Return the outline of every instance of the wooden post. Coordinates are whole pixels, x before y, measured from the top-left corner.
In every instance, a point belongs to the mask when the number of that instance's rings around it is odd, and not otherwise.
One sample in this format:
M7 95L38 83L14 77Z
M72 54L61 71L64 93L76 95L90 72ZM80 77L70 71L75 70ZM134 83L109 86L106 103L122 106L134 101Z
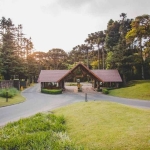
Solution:
M85 93L85 102L87 102L87 93Z
M8 102L8 91L6 91L6 102Z

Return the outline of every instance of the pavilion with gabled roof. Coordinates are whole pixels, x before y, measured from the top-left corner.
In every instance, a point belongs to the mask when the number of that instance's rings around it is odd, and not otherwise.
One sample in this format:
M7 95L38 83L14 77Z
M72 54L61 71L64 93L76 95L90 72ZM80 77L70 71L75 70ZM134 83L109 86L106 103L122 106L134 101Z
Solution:
M67 79L72 76L76 76L75 71L79 68L81 71L84 77L88 75L93 81L93 88L98 88L100 87L102 83L109 83L109 85L114 84L115 84L117 87L119 83L122 82L121 76L120 75L118 71L119 70L91 70L81 63L78 63L75 67L70 70L41 70L38 80L41 84L41 88L45 88L49 86L50 88L50 84L54 83L52 84L56 85L54 86L60 88L65 89L64 84Z

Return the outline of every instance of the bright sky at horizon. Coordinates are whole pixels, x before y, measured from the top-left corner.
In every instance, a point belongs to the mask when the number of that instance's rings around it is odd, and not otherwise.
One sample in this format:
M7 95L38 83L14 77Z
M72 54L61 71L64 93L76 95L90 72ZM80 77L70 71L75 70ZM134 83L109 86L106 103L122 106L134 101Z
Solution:
M78 45L83 44L88 35L93 32L104 30L107 28L107 24L110 19L116 20L120 19L119 15L122 13L126 13L128 18L134 18L137 16L145 14L150 14L149 6L150 2L149 0L107 0L49 0L0 0L0 11L1 17L10 18L17 27L18 23L23 25L23 32L27 38L31 37L36 51L43 51L47 52L53 48L61 48L67 52L71 51L74 46Z

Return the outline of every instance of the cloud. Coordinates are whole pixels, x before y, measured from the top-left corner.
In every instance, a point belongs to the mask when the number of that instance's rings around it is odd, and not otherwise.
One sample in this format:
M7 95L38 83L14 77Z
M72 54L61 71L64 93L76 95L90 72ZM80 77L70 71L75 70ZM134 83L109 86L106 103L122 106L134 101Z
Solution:
M61 5L61 7L67 9L71 9L75 10L80 9L86 5L87 4L89 4L93 2L90 0L63 0L63 1L61 0L57 0L57 4Z
M32 37L35 47L40 50L47 50L51 48L58 47L68 51L73 47L78 44L82 44L89 33L107 29L107 24L110 19L116 20L120 19L119 15L122 13L126 13L128 18L134 18L139 15L150 14L149 4L149 0L0 0L0 9L1 15L5 16L6 18L10 17L15 24L23 24L23 32L28 35Z
M131 15L137 14L141 15L145 13L150 13L149 4L149 0L127 0L56 0L44 6L43 7L43 11L45 11L47 13L51 13L57 15L61 14L63 11L79 13L80 14L84 14L92 16L97 17L101 15L105 15L109 14L110 17L115 15L118 14L118 16L122 13L126 13L133 14Z
M43 6L42 9L44 12L48 13L52 13L54 16L54 14L57 15L62 14L60 13L64 11L71 12L80 13L84 11L86 7L87 8L90 5L94 5L91 3L94 3L92 2L96 0L91 1L93 0L56 0L52 2L50 2L50 3Z

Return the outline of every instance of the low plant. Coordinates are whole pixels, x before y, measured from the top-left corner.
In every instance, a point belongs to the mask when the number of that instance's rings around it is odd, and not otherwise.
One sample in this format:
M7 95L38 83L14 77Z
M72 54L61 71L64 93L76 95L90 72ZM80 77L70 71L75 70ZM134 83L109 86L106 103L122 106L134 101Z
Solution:
M50 94L62 94L62 89L41 89L42 94L43 93Z
M111 90L116 89L115 87L108 87L107 90Z
M11 98L18 94L19 91L15 88L10 88L8 89L1 89L0 92L0 97L2 97L7 98L5 97Z
M103 94L109 94L109 90L105 88L103 88L102 91Z
M11 150L30 149L51 149L58 150L56 149L67 150L72 150L72 149L76 150L76 149L73 142L72 143L65 131L66 129L65 120L63 116L57 116L57 118L54 114L48 113L39 113L29 118L24 119L20 119L19 121L13 123L9 123L4 127L0 129L0 149Z

